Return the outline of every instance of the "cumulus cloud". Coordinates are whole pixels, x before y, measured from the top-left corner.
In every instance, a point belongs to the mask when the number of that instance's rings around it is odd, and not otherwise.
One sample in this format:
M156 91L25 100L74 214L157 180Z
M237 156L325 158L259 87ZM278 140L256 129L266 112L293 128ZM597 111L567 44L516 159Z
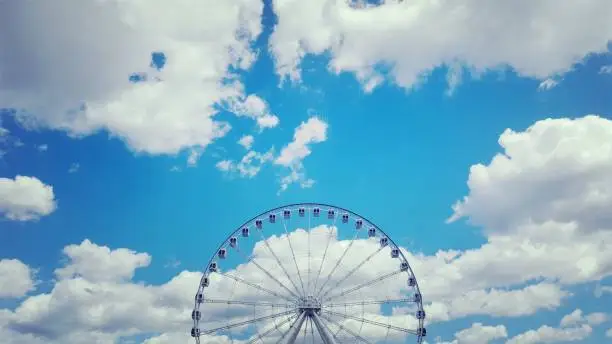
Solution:
M252 146L254 142L254 137L251 135L245 135L239 139L238 144L244 147L245 149L249 150Z
M567 342L580 341L586 339L592 332L592 327L586 324L578 327L566 328L555 328L548 326L543 326L535 330L530 330L528 331L513 337L505 343L508 344L529 344L544 343Z
M493 340L505 338L508 336L506 328L502 325L492 326L486 326L481 323L473 323L471 327L460 331L455 334L455 339L451 342L437 343L440 344L487 344Z
M89 135L102 130L122 139L133 151L154 154L174 154L184 149L203 148L230 130L230 125L215 118L218 109L215 104L230 103L243 115L254 118L261 128L274 127L279 119L270 114L257 98L245 95L237 75L229 70L240 72L250 68L256 56L250 46L261 32L262 2L250 0L229 2L186 0L178 2L150 1L86 1L63 0L52 3L0 1L0 22L11 30L0 30L0 106L17 110L16 117L25 127L40 126L63 130L74 136ZM165 58L152 64L152 53Z
M14 179L6 178L0 178L0 213L9 220L24 221L36 220L43 216L51 214L57 207L56 201L52 186L45 184L35 177L21 176L17 175Z
M27 293L35 289L34 272L29 266L16 259L2 259L0 262L0 298L11 298L22 297Z
M275 57L277 73L285 79L299 80L301 76L300 64L306 55L330 53L329 69L337 73L352 72L368 90L381 81L380 65L390 70L389 78L402 87L410 88L423 81L433 68L460 63L477 75L488 70L498 70L509 66L521 75L542 80L569 71L573 65L590 53L606 52L608 42L612 36L612 25L608 20L612 4L605 0L590 0L578 3L568 3L560 6L558 1L513 1L502 5L471 0L459 3L451 1L385 1L383 5L365 5L361 2L318 0L309 1L289 0L274 0L274 9L280 20L271 38L271 50Z
M546 91L556 87L559 83L560 82L552 78L548 78L540 83L538 87L538 90L541 91Z
M219 161L216 165L217 169L224 172L236 174L244 178L253 178L258 174L265 163L272 161L274 153L274 148L271 148L270 150L264 153L260 153L255 151L249 151L237 162L230 160L225 160Z
M274 161L275 164L289 168L290 173L281 179L281 191L286 190L290 184L297 182L303 187L309 187L313 185L314 180L306 178L302 161L312 153L310 146L313 144L323 142L327 140L327 134L328 124L317 117L311 117L306 122L302 122L295 130L293 140L281 150L279 155Z

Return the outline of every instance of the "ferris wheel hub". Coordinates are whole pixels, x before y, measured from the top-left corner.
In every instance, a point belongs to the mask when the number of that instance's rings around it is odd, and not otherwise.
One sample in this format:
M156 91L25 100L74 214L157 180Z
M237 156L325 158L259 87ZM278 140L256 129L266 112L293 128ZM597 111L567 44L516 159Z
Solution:
M321 300L311 295L308 296L299 298L298 303L298 309L302 312L312 313L313 312L319 313L321 310Z

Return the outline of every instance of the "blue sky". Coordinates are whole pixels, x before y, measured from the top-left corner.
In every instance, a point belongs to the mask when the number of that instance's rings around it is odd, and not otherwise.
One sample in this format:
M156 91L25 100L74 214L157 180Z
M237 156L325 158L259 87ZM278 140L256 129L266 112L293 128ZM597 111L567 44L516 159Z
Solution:
M65 2L53 5L2 3L0 21L14 26L16 34L1 33L0 62L0 152L0 257L5 265L0 265L0 334L14 344L30 338L61 343L81 343L80 332L95 333L87 342L111 343L132 335L137 342L158 335L177 336L182 327L123 329L117 324L71 323L65 337L44 336L44 316L28 318L32 314L60 314L47 299L74 298L73 309L85 309L75 288L59 289L78 277L60 277L55 269L72 266L90 283L110 288L108 284L163 285L176 276L191 282L221 241L243 221L269 208L296 202L333 203L368 216L410 253L432 317L429 342L482 343L606 342L612 336L609 310L612 303L612 229L608 210L612 203L612 72L610 3L592 0L583 6L553 3L488 5L487 12L500 26L489 24L472 0L458 8L446 2L430 6L423 2L362 8L282 1L276 4L239 0L240 17L228 5L208 4L138 6ZM91 19L62 18L70 13L89 13L94 5L105 7ZM69 245L80 245L83 256L62 251ZM130 82L131 73L147 73L146 81ZM254 141L247 149L236 142L249 134ZM31 26L22 23L25 16L43 19ZM137 252L149 254L150 263L133 258ZM236 28L249 32L246 39L235 39ZM170 312L190 316L173 304ZM572 321L559 321L579 308ZM126 272L112 274L115 266L125 266ZM240 166L240 162L251 151L253 159ZM131 253L110 254L123 247ZM438 24L429 23L430 15L439 18ZM466 28L457 24L471 18ZM162 343L162 336L148 343Z

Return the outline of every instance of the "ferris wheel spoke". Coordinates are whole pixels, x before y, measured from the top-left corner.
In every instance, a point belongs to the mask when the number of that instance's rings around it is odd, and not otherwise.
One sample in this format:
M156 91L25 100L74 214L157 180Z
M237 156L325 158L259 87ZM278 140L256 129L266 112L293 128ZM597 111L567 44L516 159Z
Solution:
M284 308L288 308L295 309L295 305L292 303L284 303L286 304L278 303L266 302L244 301L231 300L217 299L211 299L205 298L201 300L203 303L218 304L237 305L254 306L269 307Z
M262 321L279 317L290 314L296 312L293 310L283 312L264 316L235 323L219 327L213 329L207 330L202 331L201 334L207 335L221 330L228 330L233 328L242 326Z
M378 277L375 279L362 284L361 284L337 294L331 296L326 298L324 301L328 301L338 297L344 296L374 284L379 283L387 279L397 275L403 272L404 271L400 269L395 271L394 271Z
M253 344L261 340L262 342L264 338L269 335L273 332L279 329L277 328L293 320L293 319L298 316L295 314L290 316L286 319L277 324L275 321L274 325L263 333L257 335L249 341L248 340L247 344Z
M259 264L254 258L252 259L247 258L239 249L238 251L243 257L252 263L260 270L265 273L268 277L274 281L280 286L288 292L288 293L296 298L300 298L299 297L296 293L291 290L281 282L275 277L266 269Z
M384 328L403 332L417 336L418 334L416 330L408 329L401 327L389 324L387 324L357 316L346 314L341 313L327 310L325 310L326 313L331 315L362 322L372 325Z
M375 300L371 300L359 301L340 303L336 303L326 304L322 305L322 308L333 308L351 306L379 305L385 304L404 303L410 303L414 302L414 299L406 298L398 299Z
M327 326L321 319L317 314L318 313L314 312L311 314L311 318L317 329L322 339L325 344L337 344L336 339L332 336L331 332Z
M347 253L352 246L354 244L355 240L359 234L359 231L356 231L352 239L343 252L341 256L327 276L324 282L320 287L318 292L317 293L318 296L322 290L323 290L325 286L329 281L331 277L339 266Z
M333 234L333 227L335 227L337 216L334 216L334 220L331 227L329 232L325 249L323 254L322 259L317 275L315 279L314 289L316 292L317 288L318 282L326 257L331 241L331 238Z
M367 344L372 344L372 343L353 331L340 323L324 315L320 316L329 322L334 324L339 327L340 330L338 332L342 331L342 330L349 334L360 341Z
M220 275L249 286L277 297L281 298L290 302L294 301L290 298L284 295L280 294L276 292L263 287L259 285L236 276L230 274L224 273L217 273Z
M301 316L302 318L304 314L302 313L295 319L294 320L289 327L281 336L277 342L277 344L279 344L283 343L284 339L289 335L292 330L297 324L300 320ZM280 332L280 329L277 330Z
M306 293L301 275L300 270L298 266L295 254L293 247L288 230L287 229L286 223L284 219L282 219L282 222L285 233L290 249L292 256L300 282L302 289L302 295L307 297ZM292 283L294 282L290 279ZM296 289L297 291L297 286Z
M264 237L262 232L260 230L259 232L260 236L265 245L274 258L277 264L282 270L286 277L287 277L289 281L295 289L296 292L299 293L299 289L293 281L289 274L274 251L269 244L267 238ZM290 293L296 297L299 297L294 293L292 292ZM287 232L286 230L285 228L285 232Z
M375 251L366 258L355 267L351 270L342 278L324 293L319 297L323 298L326 296L333 290L349 278L365 264L368 262L380 252L385 248L381 247Z

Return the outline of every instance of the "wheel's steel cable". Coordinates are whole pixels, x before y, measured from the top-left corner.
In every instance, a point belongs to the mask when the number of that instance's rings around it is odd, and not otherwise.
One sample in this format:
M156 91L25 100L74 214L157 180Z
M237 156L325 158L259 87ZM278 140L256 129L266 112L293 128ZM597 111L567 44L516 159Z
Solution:
M264 268L258 263L257 262L255 258L249 258L240 251L238 249L238 251L245 259L246 260L251 262L252 263L259 269L267 275L267 276L278 284L290 294L296 298L299 299L298 295L292 291L275 277L267 270Z
M371 342L361 336L350 329L328 317L324 315L321 315L321 317L334 324L340 328L340 331L343 330L357 339L367 344L372 344Z
M287 227L284 219L283 217L282 222L285 233L290 249L292 256L300 282L302 289L302 296L306 296L306 292L304 288L303 280L298 266L295 254L292 243L291 242L290 235L287 229ZM295 285L293 281L291 279L291 283Z
M358 321L362 321L371 325L378 326L383 328L387 328L415 335L417 335L417 331L415 330L408 329L393 325L387 324L382 323L364 318L346 314L326 310L325 313L347 319L350 319Z
M377 300L373 300L357 301L341 303L335 303L325 304L320 307L325 308L329 308L349 306L360 305L376 305L376 304L380 305L384 304L401 303L410 303L414 302L414 299L406 298L401 299L397 299Z
M337 216L334 216L334 220L330 229L328 236L326 245L320 266L318 270L317 276L315 279L314 291L316 292L317 291L318 281L325 261L329 246L331 242L331 238L333 234L334 230L333 229L335 226L337 218Z
M353 292L374 284L375 284L399 274L403 272L403 270L399 269L399 270L388 273L384 275L380 276L375 279L359 285L344 291L338 294L333 295L325 299L324 301L328 301L338 297L344 296Z
M321 294L320 293L328 282L333 274L339 266L341 262L344 258L349 249L350 249L355 241L355 240L359 234L359 233L358 229L357 231L356 229L355 234L343 252L343 253L339 259L336 263L332 270L331 270L323 284L321 285L318 292L316 293L317 297Z
M256 306L260 306L264 307L264 306L284 308L290 308L294 309L295 305L291 303L284 303L286 304L279 303L267 302L245 301L228 300L220 299L211 299L205 298L201 301L204 303L216 304L239 305Z
M295 290L299 295L299 289L295 284L287 271L274 251L271 247L268 242L268 238L265 238L263 234L263 230L256 230L259 234L264 244L268 249L274 258L276 262L284 273L286 277L287 277L289 281L295 289ZM292 292L293 295L297 298L299 298L296 294ZM287 232L286 227L285 228L285 232ZM283 226L284 224L284 219L283 221Z
M269 294L286 300L290 302L295 302L291 298L273 291L256 284L252 282L250 282L239 277L226 273L217 273L220 275L239 282L265 292Z
M263 342L263 338L267 336L271 333L278 329L278 327L283 325L287 323L297 316L297 314L294 314L279 323L275 323L273 327L270 328L263 333L259 334L254 338L253 338L246 344L252 344L259 340Z
M221 330L227 330L232 328L241 326L261 321L278 317L279 317L296 312L293 310L283 312L279 313L265 316L257 318L247 320L232 324L215 328L209 330L201 331L201 334L207 335L215 332Z
M380 252L384 249L384 247L380 247L361 262L347 273L346 275L337 282L335 283L333 287L329 288L325 293L321 294L320 298L322 299L326 296L333 290L349 278L365 264L368 262Z
M294 320L289 327L289 329L282 334L282 335L277 342L277 344L278 344L282 343L286 336L290 333L292 329L296 324L296 323L299 319L299 315L300 316L299 314L295 320L294 318Z

